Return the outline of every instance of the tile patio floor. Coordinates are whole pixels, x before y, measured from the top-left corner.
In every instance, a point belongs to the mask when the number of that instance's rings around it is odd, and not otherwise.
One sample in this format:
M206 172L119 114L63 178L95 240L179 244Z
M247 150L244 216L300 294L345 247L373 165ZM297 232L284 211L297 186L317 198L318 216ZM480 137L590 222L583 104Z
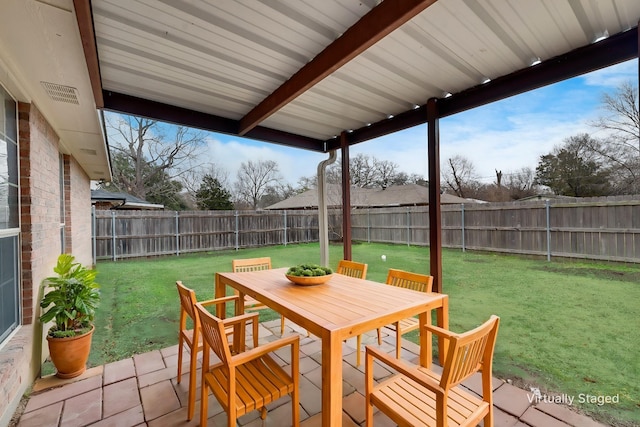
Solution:
M64 381L52 376L38 380L17 427L74 427L78 426L113 427L146 426L150 427L197 426L199 417L199 399L196 404L194 420L186 422L188 374L188 351L181 384L176 384L177 345L87 370L80 378ZM604 426L588 418L559 405L545 403L529 404L528 392L494 378L495 426L586 427ZM306 337L306 332L288 322L289 330L300 333L300 410L301 427L321 426L321 341L314 336ZM343 344L343 426L363 426L365 417L364 398L364 362L359 368L355 367L355 337ZM290 399L286 397L269 406L265 426L290 426ZM214 398L210 396L208 426L226 425L226 415ZM280 319L260 325L260 340L264 342L278 338ZM402 358L412 362L418 359L419 346L404 340ZM257 410L238 419L238 426L263 426ZM395 425L385 416L377 412L374 425L382 427ZM385 336L382 346L387 352L395 352L395 337ZM464 385L476 393L480 392L480 378L472 377ZM283 365L288 365L290 353L288 347L277 353ZM363 344L377 344L374 333L363 336ZM377 377L383 377L391 373L378 365Z

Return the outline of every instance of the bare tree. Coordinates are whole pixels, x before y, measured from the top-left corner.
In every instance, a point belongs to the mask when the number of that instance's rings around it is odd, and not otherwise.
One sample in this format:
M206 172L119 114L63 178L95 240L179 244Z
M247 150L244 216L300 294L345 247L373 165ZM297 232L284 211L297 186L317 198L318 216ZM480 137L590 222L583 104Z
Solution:
M442 172L442 177L445 187L449 189L459 197L471 197L472 189L478 186L475 168L472 162L464 156L457 155L447 160L447 166Z
M605 132L607 136L600 140L593 140L598 143L590 148L601 156L612 172L614 192L620 194L629 194L640 193L640 112L638 102L638 87L629 82L625 82L619 86L613 94L603 93L601 101L601 107L606 113L591 123L592 126Z
M237 179L235 184L236 194L239 201L249 204L254 209L258 209L261 198L270 192L272 188L277 187L282 180L277 163L272 160L260 160L256 162L251 161L242 163L237 173Z
M384 189L393 184L394 181L398 174L398 165L395 163L388 160L379 160L375 158L373 162L377 177L376 184L380 187Z
M532 168L524 167L517 171L507 175L507 181L505 186L509 193L510 200L518 200L522 198L532 196L538 193L540 189L535 182L535 174Z
M170 197L182 188L181 175L194 168L197 156L203 150L205 136L203 132L180 126L165 125L155 120L132 116L110 114L106 115L106 125L109 132L110 148L113 159L113 183L116 188L143 199Z

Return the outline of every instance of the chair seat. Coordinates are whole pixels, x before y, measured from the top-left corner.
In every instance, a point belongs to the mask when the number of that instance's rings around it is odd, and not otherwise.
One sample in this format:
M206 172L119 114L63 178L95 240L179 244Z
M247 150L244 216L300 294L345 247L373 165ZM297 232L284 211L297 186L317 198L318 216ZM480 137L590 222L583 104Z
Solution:
M193 340L193 336L194 332L192 328L187 330L182 330L181 333L187 342L188 347L194 347ZM201 351L203 347L202 337L199 337L197 345L197 351ZM225 330L226 335L229 336L233 333L233 327L226 327Z
M400 425L425 426L436 426L436 397L434 393L404 375L395 375L374 387L371 397L371 401L385 412L392 420ZM462 387L456 386L450 390L448 401L448 426L476 426L488 412L489 408L488 404L469 392L465 391ZM439 383L440 376L425 368L416 368L421 372L429 376Z
M259 409L280 398L292 392L294 388L294 381L270 356L266 355L236 367L236 404L237 416ZM228 376L228 369L221 364L205 374L207 381L211 386L219 402L228 402L228 392L227 388Z
M244 306L245 310L252 309L260 309L269 308L261 302L250 296L246 295L244 297Z
M408 318L406 318L399 321L399 327L401 331L406 332L420 328L419 327L419 322L418 318L412 317ZM392 330L397 332L396 330L395 323L393 324L386 325L386 327Z

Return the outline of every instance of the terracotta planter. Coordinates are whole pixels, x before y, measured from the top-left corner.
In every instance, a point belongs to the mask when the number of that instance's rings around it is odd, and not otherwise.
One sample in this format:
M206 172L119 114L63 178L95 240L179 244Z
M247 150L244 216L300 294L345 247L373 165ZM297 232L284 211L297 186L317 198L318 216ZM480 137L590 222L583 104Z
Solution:
M74 337L62 338L55 338L47 336L48 345L51 359L57 371L56 376L64 379L73 378L82 374L85 370L91 347L92 337L95 328L92 324L91 330L85 334Z

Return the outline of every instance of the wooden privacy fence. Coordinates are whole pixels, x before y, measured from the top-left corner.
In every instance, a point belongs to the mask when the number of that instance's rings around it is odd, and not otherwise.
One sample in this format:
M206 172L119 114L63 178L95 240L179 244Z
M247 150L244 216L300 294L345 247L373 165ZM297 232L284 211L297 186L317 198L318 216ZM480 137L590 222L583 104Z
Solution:
M442 205L442 243L444 247L546 256L549 260L552 256L632 262L640 262L640 197L624 197L569 200L539 200L519 203ZM94 253L97 259L113 259L264 246L319 241L317 210L291 210L287 211L212 211L172 212L134 211L96 211L94 217ZM427 246L429 241L428 206L354 209L351 214L353 240ZM341 210L330 211L330 237L337 240L341 237Z

